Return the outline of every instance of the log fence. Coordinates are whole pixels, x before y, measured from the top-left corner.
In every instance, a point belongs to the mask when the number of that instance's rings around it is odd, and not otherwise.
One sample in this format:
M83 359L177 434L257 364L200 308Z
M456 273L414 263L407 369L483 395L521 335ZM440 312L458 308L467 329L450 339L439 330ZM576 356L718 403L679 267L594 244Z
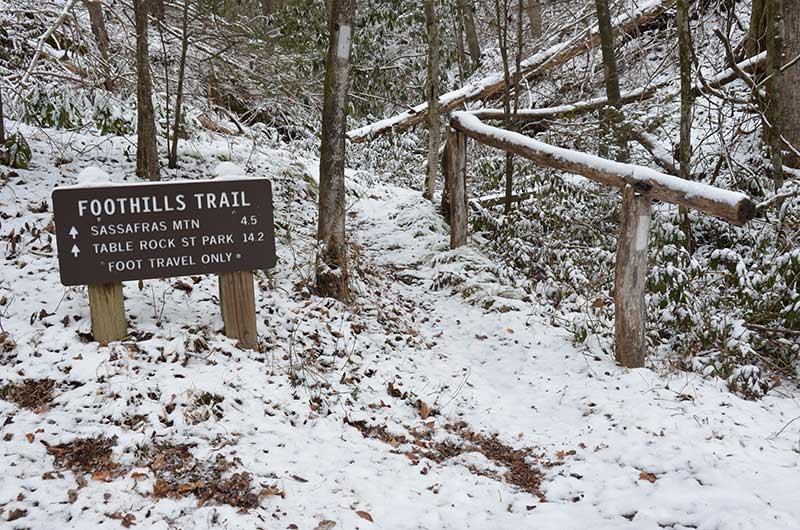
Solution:
M466 194L467 160L467 138L515 154L544 166L583 176L599 183L619 188L622 192L622 205L615 273L614 301L615 305L615 356L620 365L632 368L644 366L646 349L645 332L646 323L645 296L647 269L647 254L652 201L656 200L688 207L723 219L735 225L742 225L756 217L756 204L745 194L686 180L645 167L613 161L589 154L553 146L521 134L485 124L472 113L456 112L451 117L443 159L443 169L450 199L450 245L453 250L467 243L468 213Z

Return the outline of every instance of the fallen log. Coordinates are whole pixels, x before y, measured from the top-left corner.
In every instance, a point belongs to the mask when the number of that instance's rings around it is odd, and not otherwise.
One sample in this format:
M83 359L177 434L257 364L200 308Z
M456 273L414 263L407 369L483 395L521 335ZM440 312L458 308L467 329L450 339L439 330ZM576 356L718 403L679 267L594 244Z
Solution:
M582 176L601 183L624 189L628 184L638 193L649 196L653 199L685 206L726 220L737 225L741 225L752 219L756 213L756 204L745 194L686 180L641 166L616 162L582 152L552 146L515 132L483 124L477 117L466 112L455 112L450 122L452 128L480 142L518 155L543 165Z
M570 104L534 109L520 109L510 118L515 121L532 122L582 114L598 110L609 105L608 99L604 97L599 97ZM702 83L698 82L694 84L693 92L695 96L705 94L712 90L726 85L738 79L740 75L735 69L729 68L707 79ZM671 80L658 83L654 85L625 92L621 95L620 104L625 105L645 101L658 96L661 89L675 82ZM764 65L766 60L766 51L737 64L737 68L746 73L752 74ZM482 109L469 112L482 120L497 120L504 119L504 111L500 109ZM677 88L664 93L664 98L672 98L680 95Z
M541 73L559 66L599 45L600 41L599 29L594 25L588 36L580 34L562 43L558 43L534 55L522 62L518 70L512 74L523 80L529 80ZM347 136L350 141L356 143L364 142L379 135L392 131L401 131L424 121L427 116L428 103L422 103L400 114L348 132ZM505 85L505 76L501 73L497 73L468 84L460 89L444 94L439 98L439 112L446 113L469 101L485 99L501 91ZM611 22L616 35L630 33L660 17L671 8L676 0L648 0L630 13L620 15Z

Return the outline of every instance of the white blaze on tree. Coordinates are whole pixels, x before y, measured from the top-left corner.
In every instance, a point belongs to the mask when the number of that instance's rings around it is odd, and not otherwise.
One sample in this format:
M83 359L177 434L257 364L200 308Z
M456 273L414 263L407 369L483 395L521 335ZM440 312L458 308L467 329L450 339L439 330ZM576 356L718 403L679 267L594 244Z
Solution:
M326 64L322 124L318 234L319 249L317 257L316 286L319 295L333 297L343 301L349 300L349 279L345 227L345 139L353 22L356 4L355 0L332 0L330 8L329 31L330 35Z

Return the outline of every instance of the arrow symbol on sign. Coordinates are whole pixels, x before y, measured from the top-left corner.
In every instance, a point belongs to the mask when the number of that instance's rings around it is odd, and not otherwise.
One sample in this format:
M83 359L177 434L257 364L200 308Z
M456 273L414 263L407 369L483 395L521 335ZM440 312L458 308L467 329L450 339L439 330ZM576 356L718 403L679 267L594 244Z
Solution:
M71 252L74 257L78 257L80 250L77 245L73 245L73 246L70 252Z
M72 238L74 240L78 234L78 233L77 229L73 226L72 226L69 232L69 234Z

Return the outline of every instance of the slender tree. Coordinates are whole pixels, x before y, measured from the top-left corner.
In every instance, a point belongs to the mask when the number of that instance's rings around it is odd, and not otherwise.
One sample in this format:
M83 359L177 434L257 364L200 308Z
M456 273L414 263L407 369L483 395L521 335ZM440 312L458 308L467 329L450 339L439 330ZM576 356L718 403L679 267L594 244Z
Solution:
M174 126L173 127L170 150L168 160L168 168L177 168L178 150L178 141L182 119L182 108L184 93L184 84L187 55L190 41L189 22L189 10L190 0L184 0L182 16L181 41L181 49L176 94Z
M103 84L105 89L111 91L115 88L111 74L110 53L110 42L105 23L102 0L81 0L89 15L91 28L100 54L101 64L104 79Z
M468 70L465 46L464 45L464 38L463 15L460 10L458 3L452 6L453 24L456 49L456 55L458 60L459 76L459 85L463 84L465 74Z
M800 168L800 111L800 46L800 2L796 0L782 0L783 22L783 60L781 64L781 72L776 84L780 106L779 120L778 124L783 140L789 144L784 148L786 152L785 163L795 168Z
M780 115L788 109L783 108L780 90L783 75L782 68L784 64L784 26L782 0L766 0L767 33L766 44L768 57L767 62L766 92L767 96L765 116L768 123L765 129L765 137L768 144L769 144L774 186L776 190L784 185L783 158L782 126L785 122ZM796 5L791 8L796 10ZM788 0L789 4L793 0Z
M518 89L520 65L522 58L523 25L524 7L523 0L516 0L516 17L511 17L513 0L494 0L495 16L494 24L497 30L498 44L502 61L504 78L503 105L504 127L510 130L518 107ZM511 210L513 194L514 155L508 151L505 156L505 165L504 172L505 192L504 211L507 215ZM513 19L516 19L515 60L515 69L512 75L511 69L509 27Z
M692 50L689 5L689 0L677 0L677 25L679 48L681 110L680 115L680 135L679 150L680 176L685 179L691 179L691 164L692 144L691 135L692 127L694 98L693 94L691 66L692 62ZM686 249L692 254L694 247L688 208L680 207L679 212L681 226L684 233Z
M0 150L2 150L2 147L5 142L5 134L4 113L2 92L2 88L0 85Z
M346 200L345 191L345 137L353 24L356 6L356 0L331 0L329 27L330 40L327 55L324 88L320 166L318 241L319 245L316 270L316 287L319 295L333 297L343 301L349 301L349 278L345 229Z
M616 59L614 37L611 20L608 0L595 0L596 12L600 36L604 73L604 79L609 106L602 111L605 130L612 133L619 148L617 159L624 160L628 159L627 146L627 139L623 129L623 119L618 69ZM605 148L601 147L601 153L605 154Z
M424 0L424 10L426 22L426 27L428 64L427 71L427 91L428 111L427 116L429 137L427 170L424 189L424 197L433 201L436 177L438 173L438 156L440 144L440 121L438 104L439 92L440 61L439 56L440 49L438 20L436 0Z
M137 157L136 172L137 176L151 180L160 180L160 174L156 138L156 131L152 98L152 82L149 63L148 16L150 8L150 0L133 0L136 31L136 58L137 80Z
M473 69L477 68L480 64L481 58L481 49L475 22L475 16L473 0L457 0L460 11L463 15L464 27L470 58Z
M766 50L766 4L767 0L752 0L751 14L746 42L745 51L747 56L753 56Z

